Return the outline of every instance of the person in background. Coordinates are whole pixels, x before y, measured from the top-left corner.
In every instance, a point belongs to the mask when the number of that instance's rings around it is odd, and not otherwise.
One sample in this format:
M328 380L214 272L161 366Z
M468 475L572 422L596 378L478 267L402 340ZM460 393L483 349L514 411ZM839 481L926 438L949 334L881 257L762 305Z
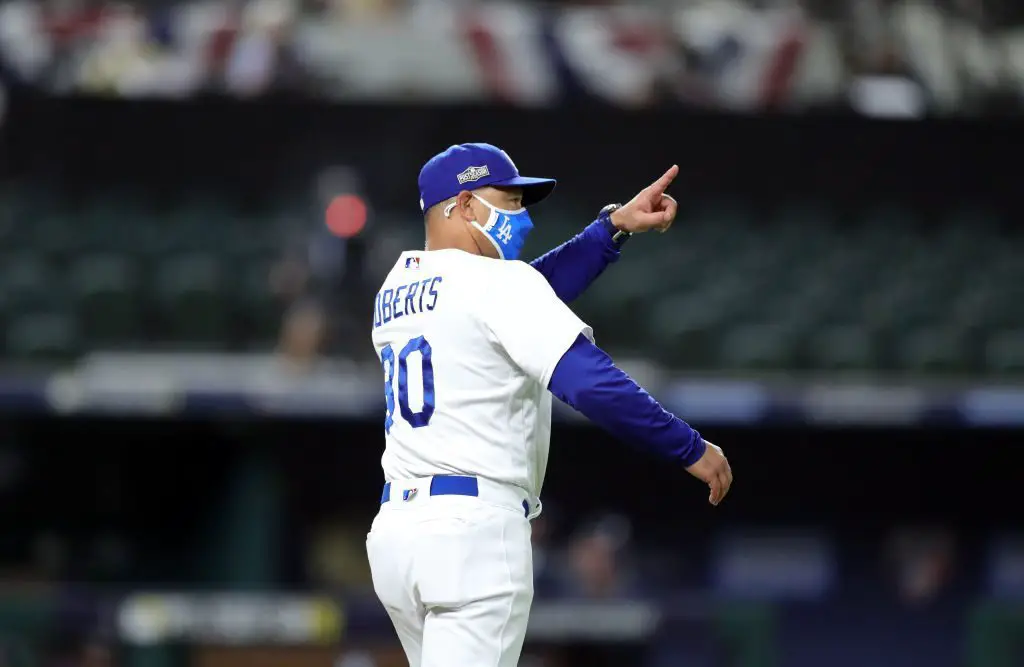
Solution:
M325 342L327 326L326 314L321 304L317 300L308 299L298 301L285 313L278 351L289 370L299 373L306 373L312 370L320 358Z
M886 545L885 559L891 580L900 599L907 604L913 606L927 604L940 597L949 587L955 575L956 553L954 536L946 530L904 529L893 532Z
M310 553L307 564L308 578L316 587L339 591L366 591L371 590L370 572L365 551L365 531L339 518L328 522L316 528L310 542Z
M353 350L363 350L362 340L366 293L364 257L366 244L360 234L366 221L365 203L357 221L331 215L332 205L342 194L363 201L361 176L351 168L336 166L323 169L313 181L309 211L295 217L289 230L286 250L270 272L270 291L285 308L278 351L286 358L296 362L295 369L309 368L311 362L320 356L340 352L350 357Z
M566 560L560 574L558 588L558 596L563 598L597 600L630 599L638 596L643 592L629 565L628 556L631 528L627 519L618 515L607 515L582 528L573 539L567 551Z

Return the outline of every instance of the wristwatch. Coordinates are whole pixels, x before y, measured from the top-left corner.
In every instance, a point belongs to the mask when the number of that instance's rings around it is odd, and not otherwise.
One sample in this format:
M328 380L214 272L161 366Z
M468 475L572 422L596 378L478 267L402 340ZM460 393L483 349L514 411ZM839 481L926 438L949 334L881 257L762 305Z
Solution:
M623 206L620 204L610 204L601 209L598 218L605 224L612 236L612 242L620 248L632 237L632 233L627 231L618 229L611 221L611 214Z

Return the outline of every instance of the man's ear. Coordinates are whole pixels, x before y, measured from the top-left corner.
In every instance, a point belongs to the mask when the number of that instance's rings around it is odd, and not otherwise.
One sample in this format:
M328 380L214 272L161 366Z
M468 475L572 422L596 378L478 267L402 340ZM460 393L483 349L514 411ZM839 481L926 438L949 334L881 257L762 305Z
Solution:
M476 215L472 207L473 197L471 192L467 190L461 190L456 197L456 207L464 219L468 221L476 221Z

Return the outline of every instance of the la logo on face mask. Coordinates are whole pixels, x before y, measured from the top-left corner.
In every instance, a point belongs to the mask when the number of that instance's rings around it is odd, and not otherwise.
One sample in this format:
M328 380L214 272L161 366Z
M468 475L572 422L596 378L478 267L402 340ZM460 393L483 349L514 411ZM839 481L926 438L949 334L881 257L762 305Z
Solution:
M496 235L501 242L506 244L510 242L512 237L512 225L509 216L505 215L502 220L502 223L497 232Z
M514 260L518 258L526 238L533 226L532 222L526 209L522 208L516 211L507 211L496 207L474 193L474 197L491 211L485 224L473 220L469 221L474 227L485 233L501 258L508 260Z

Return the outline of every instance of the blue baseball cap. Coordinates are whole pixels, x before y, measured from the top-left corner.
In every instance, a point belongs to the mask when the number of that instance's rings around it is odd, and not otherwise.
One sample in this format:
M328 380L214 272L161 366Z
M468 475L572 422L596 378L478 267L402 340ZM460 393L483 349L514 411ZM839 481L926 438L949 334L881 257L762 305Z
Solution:
M555 188L556 180L552 179L520 176L517 168L505 151L487 143L469 143L452 146L430 159L423 167L419 175L420 206L422 211L453 197L463 190L472 190L487 186L505 186L523 188L523 206L534 204L546 198Z

